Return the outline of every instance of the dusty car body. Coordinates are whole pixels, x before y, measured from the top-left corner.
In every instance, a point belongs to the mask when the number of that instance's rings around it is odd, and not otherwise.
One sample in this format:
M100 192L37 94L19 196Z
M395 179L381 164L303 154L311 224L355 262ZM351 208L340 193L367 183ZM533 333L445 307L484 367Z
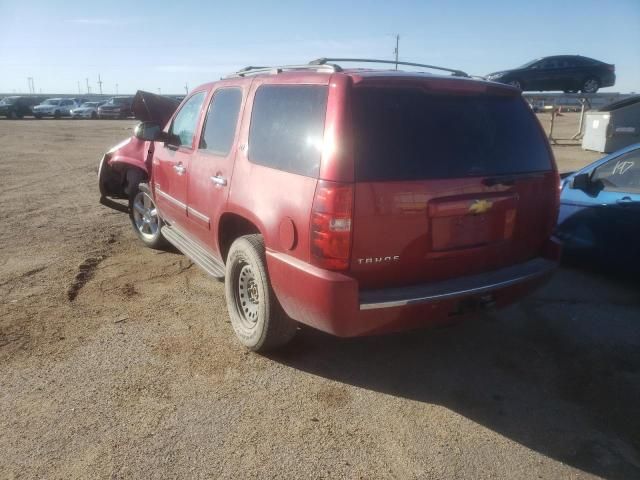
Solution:
M640 142L606 156L578 171L565 177L561 184L560 208L556 235L563 243L565 253L568 257L585 261L592 265L611 269L637 272L640 262L640 170Z
M557 218L558 174L550 147L537 120L516 88L475 80L450 68L451 76L384 70L347 70L321 59L302 66L261 68L253 67L192 90L169 120L140 123L134 136L106 153L100 165L100 190L104 203L126 199L134 231L146 246L159 249L162 240L168 241L216 279L225 279L227 305L233 328L241 343L254 351L274 348L290 341L299 323L342 337L383 333L450 322L480 310L508 305L544 282L555 269L559 252L550 235ZM171 111L165 100L141 94L136 114L157 118Z

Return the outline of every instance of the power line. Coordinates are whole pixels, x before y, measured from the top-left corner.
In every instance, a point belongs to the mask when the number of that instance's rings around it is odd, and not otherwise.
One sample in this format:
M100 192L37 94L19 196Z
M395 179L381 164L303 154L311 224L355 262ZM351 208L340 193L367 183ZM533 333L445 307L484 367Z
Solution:
M399 38L400 38L399 34L397 34L395 35L396 39L396 44L394 52L395 54L395 70L398 70L399 52Z

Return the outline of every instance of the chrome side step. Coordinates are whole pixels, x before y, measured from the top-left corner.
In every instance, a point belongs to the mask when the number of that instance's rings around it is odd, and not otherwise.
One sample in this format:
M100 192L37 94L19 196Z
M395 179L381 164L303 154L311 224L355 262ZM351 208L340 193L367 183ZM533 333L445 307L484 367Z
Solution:
M195 242L189 239L181 232L173 226L166 225L162 227L161 233L167 241L168 241L207 273L219 280L223 280L225 275L225 266L217 259Z

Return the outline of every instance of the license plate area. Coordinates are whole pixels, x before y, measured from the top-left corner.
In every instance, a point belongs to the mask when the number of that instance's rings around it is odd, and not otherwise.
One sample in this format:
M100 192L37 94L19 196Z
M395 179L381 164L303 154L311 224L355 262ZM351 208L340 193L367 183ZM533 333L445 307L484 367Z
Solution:
M482 295L464 298L457 302L453 310L449 314L450 317L472 314L493 309L497 303L493 294L488 293Z
M511 238L515 223L517 200L517 195L504 195L479 199L467 196L450 198L442 198L431 202L429 206L431 241L431 251L436 252L478 247L494 243L502 242Z

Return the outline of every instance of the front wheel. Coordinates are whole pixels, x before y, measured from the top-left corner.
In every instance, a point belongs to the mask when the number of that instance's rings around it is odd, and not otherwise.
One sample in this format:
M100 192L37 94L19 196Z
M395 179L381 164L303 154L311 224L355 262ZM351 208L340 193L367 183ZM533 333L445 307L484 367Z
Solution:
M512 86L520 90L522 90L522 84L519 80L515 79L508 82L508 85Z
M150 194L136 188L131 197L129 203L130 217L134 230L141 241L148 247L154 249L160 249L166 245L166 241L162 235L161 230L163 223L159 215L155 204Z
M296 333L297 324L287 316L280 305L271 286L266 265L264 240L261 235L249 235L241 237L234 241L229 251L226 264L225 287L226 301L232 325L237 337L244 346L253 351L262 352L274 349L288 343Z
M61 114L60 111L56 110L54 113L54 117L55 119L59 119L61 118Z

